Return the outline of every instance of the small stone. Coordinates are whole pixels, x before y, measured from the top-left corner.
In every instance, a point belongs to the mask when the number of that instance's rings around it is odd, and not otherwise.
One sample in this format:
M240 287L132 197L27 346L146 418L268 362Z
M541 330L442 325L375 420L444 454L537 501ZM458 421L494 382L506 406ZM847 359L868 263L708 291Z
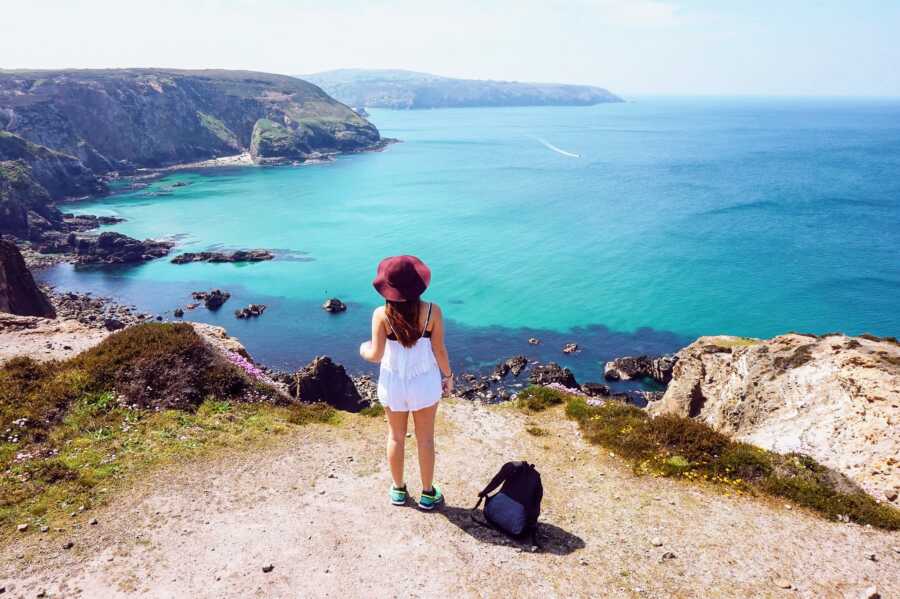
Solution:
M671 560L676 558L676 556L673 552L669 551L665 552L661 557L662 560Z
M18 532L26 532L29 526L27 523L22 523L24 524L20 524L16 527Z
M876 586L872 586L865 588L861 595L860 594L861 599L880 599L881 596L877 590Z
M531 345L537 345L541 343L541 341L537 338L536 338L533 337L528 339L528 343Z
M566 343L563 348L562 351L567 354L575 353L575 352L579 351L579 346L575 343Z
M589 563L585 558L584 560L583 558L579 560L580 565L585 566L589 565Z
M866 553L866 558L871 561L876 562L878 561L878 556L874 553Z
M63 549L68 550L74 547L74 542L70 540L69 540L63 546L62 545Z
M50 529L49 526L41 526L40 531L41 533L45 533L49 532Z
M653 537L655 538L651 539L651 544L655 547L661 547L663 544L663 540L658 537Z
M791 589L793 584L785 579L779 579L781 578L774 580L774 584L778 587L784 589Z
M98 520L96 518L92 518L89 522L90 525L96 525L98 524Z
M898 499L898 492L895 490L889 490L885 492L885 496L887 500L892 502Z
M273 571L275 565L271 564L267 564L262 567L262 571L265 573L269 573Z

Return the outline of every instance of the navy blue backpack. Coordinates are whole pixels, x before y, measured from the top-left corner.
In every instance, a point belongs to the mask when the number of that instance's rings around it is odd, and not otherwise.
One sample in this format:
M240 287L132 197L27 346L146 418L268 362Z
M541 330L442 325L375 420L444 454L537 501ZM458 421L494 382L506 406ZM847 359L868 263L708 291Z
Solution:
M523 461L515 461L504 464L502 468L479 494L479 499L473 510L477 510L484 500L484 516L491 527L499 530L513 537L520 538L530 535L532 544L536 544L535 540L543 490L541 478L534 465ZM499 487L499 492L490 496Z

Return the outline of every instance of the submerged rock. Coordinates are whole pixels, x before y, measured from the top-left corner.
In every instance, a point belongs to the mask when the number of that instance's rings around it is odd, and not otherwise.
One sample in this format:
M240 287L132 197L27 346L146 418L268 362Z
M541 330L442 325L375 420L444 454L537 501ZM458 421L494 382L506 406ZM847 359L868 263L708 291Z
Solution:
M645 355L634 357L622 357L606 363L604 369L604 377L611 381L650 378L662 384L668 384L672 377L672 372L678 357L672 356L651 357Z
M262 261L271 260L275 257L270 251L263 249L254 249L252 250L239 250L231 253L215 252L200 252L196 253L190 252L184 253L174 257L171 261L174 264L184 264L194 262L227 263L228 262L257 262Z
M312 403L317 402L324 402L338 409L353 412L357 412L366 406L367 402L362 399L353 381L347 374L343 366L335 363L327 356L319 356L302 369L289 376L287 383L289 392L292 397L300 401Z

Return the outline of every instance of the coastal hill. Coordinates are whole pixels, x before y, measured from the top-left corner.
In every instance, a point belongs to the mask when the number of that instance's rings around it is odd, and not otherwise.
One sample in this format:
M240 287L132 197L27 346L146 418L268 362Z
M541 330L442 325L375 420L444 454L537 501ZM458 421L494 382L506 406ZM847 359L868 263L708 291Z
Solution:
M249 151L255 162L301 160L326 154L374 149L383 143L376 127L312 84L292 77L247 71L205 70L121 69L117 70L0 71L0 128L41 146L75 157L96 173L197 161Z
M604 88L583 85L459 79L403 70L339 69L301 76L306 80L318 85L334 97L350 106L398 109L423 109L428 108L575 105L579 106L624 101Z

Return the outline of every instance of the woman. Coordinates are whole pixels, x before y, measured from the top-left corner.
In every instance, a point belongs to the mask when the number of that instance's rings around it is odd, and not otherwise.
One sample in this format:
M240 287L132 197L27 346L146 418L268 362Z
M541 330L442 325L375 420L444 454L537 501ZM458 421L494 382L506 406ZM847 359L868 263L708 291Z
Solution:
M368 361L381 364L378 385L378 397L386 412L388 423L387 456L393 481L389 493L391 504L404 506L409 496L404 479L404 452L409 412L413 417L423 491L417 503L421 509L431 510L443 502L443 495L433 481L435 455L434 442L434 423L440 397L453 391L452 374L444 341L444 324L441 309L436 304L419 299L430 282L430 269L415 256L396 256L381 260L373 286L386 300L385 306L377 308L373 314L371 340L360 346L360 355Z

